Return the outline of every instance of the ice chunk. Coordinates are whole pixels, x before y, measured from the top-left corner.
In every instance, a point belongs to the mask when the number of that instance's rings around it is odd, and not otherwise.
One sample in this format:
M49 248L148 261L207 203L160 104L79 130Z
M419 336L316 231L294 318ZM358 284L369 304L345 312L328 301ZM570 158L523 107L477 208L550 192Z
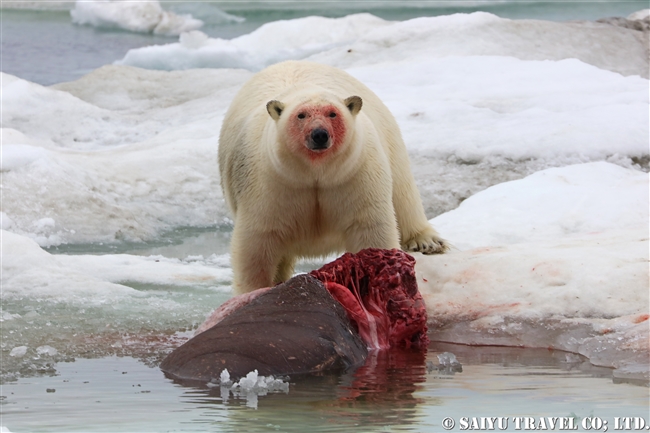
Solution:
M26 346L19 346L13 348L10 353L10 356L18 358L23 357L27 352L28 347Z
M224 369L220 375L220 383L223 385L231 386L232 382L230 378L230 375L227 369Z
M54 356L58 354L58 352L55 348L48 345L45 345L37 347L36 352L37 354L42 355Z
M233 388L238 388L244 392L248 392L252 390L257 386L258 380L258 372L259 371L255 370L250 372L243 378L233 385Z
M155 0L139 1L111 0L107 1L95 0L76 1L74 9L70 11L73 23L81 25L89 25L102 28L119 28L135 32L175 35L188 31L194 30L202 26L203 22L188 15L179 15L163 10L159 2Z
M439 362L440 366L446 367L459 366L460 364L453 353L448 352L444 352L442 353L437 355Z
M283 392L286 393L289 391L289 383L280 378L276 379L273 375L267 376L259 376L257 370L252 371L238 381L233 383L231 380L228 370L224 369L220 375L221 395L223 402L227 401L231 393L237 397L246 399L246 406L253 408L257 408L258 396L263 396L269 393Z

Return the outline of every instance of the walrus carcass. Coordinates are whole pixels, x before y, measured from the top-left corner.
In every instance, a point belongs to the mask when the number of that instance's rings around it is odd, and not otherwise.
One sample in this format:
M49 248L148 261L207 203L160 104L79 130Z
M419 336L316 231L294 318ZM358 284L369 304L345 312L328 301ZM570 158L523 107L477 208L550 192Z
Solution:
M307 275L299 275L272 288L265 288L232 298L215 311L193 338L172 352L161 364L161 369L170 376L177 379L208 381L219 377L226 368L232 377L241 377L256 369L260 375L287 375L349 370L364 363L369 350L379 350L399 346L423 351L428 343L426 323L427 317L424 302L417 288L413 257L399 250L366 249L356 254L347 253L338 259Z

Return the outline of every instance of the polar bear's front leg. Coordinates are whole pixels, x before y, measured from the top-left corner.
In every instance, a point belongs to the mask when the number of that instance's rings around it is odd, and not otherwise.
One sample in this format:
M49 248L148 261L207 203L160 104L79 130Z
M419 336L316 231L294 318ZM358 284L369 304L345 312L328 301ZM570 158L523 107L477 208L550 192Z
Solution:
M235 224L231 245L231 262L234 274L233 288L236 294L246 293L257 289L274 285L274 281L282 258L280 250L280 241L272 234L250 231Z
M374 222L359 222L354 224L346 230L345 237L345 247L346 251L356 253L366 248L396 249L400 248L398 232L394 222L389 219L385 221Z
M296 257L286 256L282 258L282 259L276 269L275 275L273 281L274 284L278 284L286 281L292 277L294 272L295 258Z

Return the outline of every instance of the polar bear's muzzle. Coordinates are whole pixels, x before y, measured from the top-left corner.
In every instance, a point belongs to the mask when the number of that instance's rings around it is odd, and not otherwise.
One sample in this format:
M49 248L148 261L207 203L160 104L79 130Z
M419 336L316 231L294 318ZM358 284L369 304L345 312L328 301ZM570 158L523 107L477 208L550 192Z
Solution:
M330 136L327 130L322 128L317 128L312 130L310 134L310 138L306 146L311 150L316 151L320 151L328 149L330 146Z

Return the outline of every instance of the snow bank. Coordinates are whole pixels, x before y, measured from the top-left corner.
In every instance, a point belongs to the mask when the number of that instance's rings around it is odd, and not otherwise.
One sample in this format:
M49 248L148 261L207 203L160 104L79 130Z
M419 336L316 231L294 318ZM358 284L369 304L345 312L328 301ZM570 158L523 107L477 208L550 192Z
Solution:
M53 255L43 250L32 240L26 237L2 230L2 248L12 254L3 254L1 279L3 290L3 299L10 299L18 297L48 298L54 302L79 302L84 305L101 304L138 296L142 293L117 283L147 285L153 285L202 288L228 292L232 272L229 266L229 257L215 255L205 258L201 256L189 257L183 260L158 256L137 256L125 254L105 255Z
M501 18L485 12L477 12L470 14L458 14L436 17L425 17L397 23L380 31L371 32L348 46L317 55L313 59L345 68L384 62L393 62L426 56L430 58L452 56L505 56L518 58L522 60L549 60L576 59L599 68L620 73L626 76L633 74L648 78L648 62L646 40L642 32L591 22L575 22L561 23L537 20L513 20Z
M178 43L151 46L130 50L122 60L116 63L151 69L170 70L200 68L242 68L256 71L279 61L291 59L300 59L354 41L369 31L386 26L390 23L369 14L358 14L335 19L315 16L292 20L281 20L265 24L251 33L230 40L209 38L200 32L193 32L188 35L182 34Z
M648 234L649 182L648 175L601 162L546 170L520 180L494 186L470 198L457 209L432 220L442 234L463 250L442 256L418 256L416 268L419 286L429 309L432 339L468 344L546 347L578 353L588 357L593 364L618 368L616 375L645 380L650 379L649 288L648 259L649 251Z
M3 211L11 223L7 229L30 236L44 247L66 243L141 241L176 226L212 226L221 223L228 214L222 200L217 169L217 141L222 118L229 102L245 76L236 71L189 71L180 75L113 66L101 69L77 82L60 86L68 91L47 88L3 74ZM39 221L48 217L51 223L44 225Z
M648 212L648 174L626 169L603 161L541 171L520 180L498 184L467 199L456 209L439 216L431 221L459 250L466 250L474 248L544 241L554 239L566 239L584 235L593 235L645 227L650 219Z
M606 158L615 154L640 156L648 154L648 80L637 77L626 77L594 67L573 59L557 61L526 61L508 57L474 56L392 62L370 66L349 68L349 72L376 92L396 116L409 150L420 155L447 159L452 156L472 165L489 156L501 156L517 160L530 158L563 161L573 158L574 163Z
M513 20L501 18L485 12L477 12L470 14L457 14L445 16L417 18L401 22L388 22L365 13L336 19L313 17L273 22L265 25L250 34L232 40L208 39L199 45L186 45L179 43L131 49L119 63L151 69L230 68L242 68L257 70L281 60L307 58L342 68L364 66L384 62L409 61L454 56L505 56L528 60L550 60L577 59L593 66L627 75L639 75L647 78L649 68L646 39L642 32L599 23L587 22L560 23L537 20Z
M82 299L84 303L91 303L91 297L97 305L111 300L116 300L134 294L134 289L100 280L84 272L75 271L57 261L59 258L44 251L32 240L16 234L2 230L1 234L3 251L1 280L4 307L4 301L12 298L25 296L32 297L49 298L53 300L72 302Z
M195 19L189 15L179 15L162 9L160 3L156 0L133 1L125 0L77 0L74 7L71 11L72 22L81 25L89 25L101 28L118 28L135 32L169 35L177 35L181 33L198 29L203 25L202 21Z

